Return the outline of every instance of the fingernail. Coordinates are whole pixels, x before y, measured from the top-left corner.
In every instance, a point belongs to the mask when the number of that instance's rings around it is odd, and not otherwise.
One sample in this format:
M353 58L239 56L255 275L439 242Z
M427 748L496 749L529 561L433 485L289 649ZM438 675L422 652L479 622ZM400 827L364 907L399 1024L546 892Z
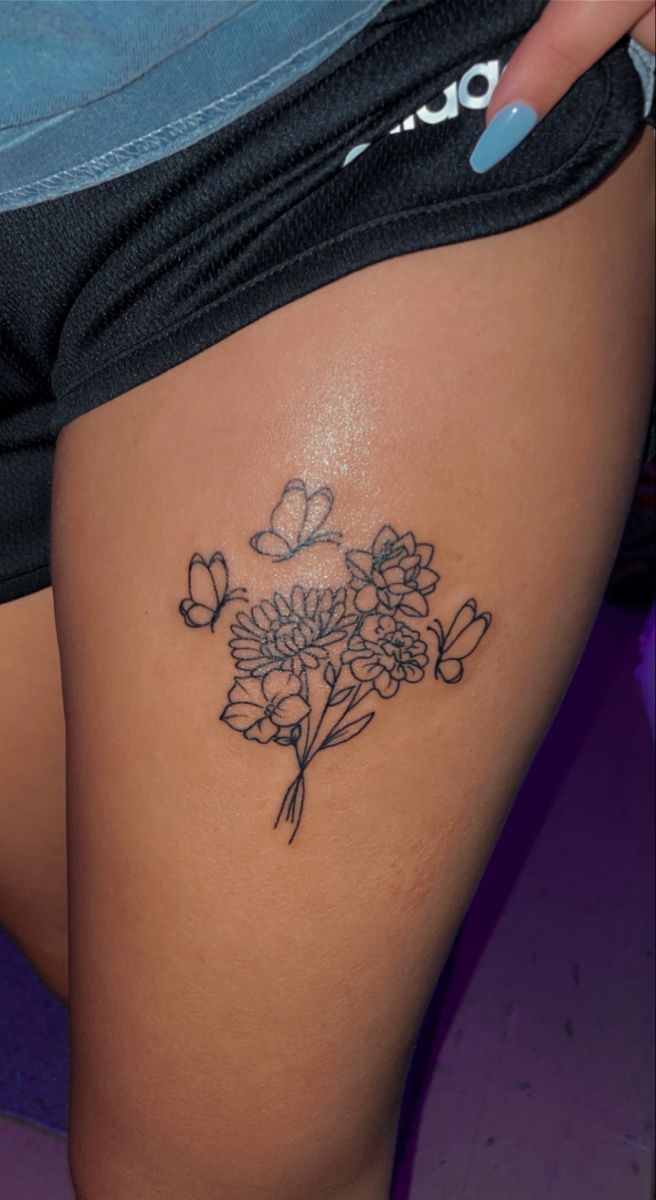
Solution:
M470 165L476 173L484 173L503 159L525 139L537 123L537 112L530 106L523 103L514 103L505 106L497 112L490 123L479 138L470 157Z

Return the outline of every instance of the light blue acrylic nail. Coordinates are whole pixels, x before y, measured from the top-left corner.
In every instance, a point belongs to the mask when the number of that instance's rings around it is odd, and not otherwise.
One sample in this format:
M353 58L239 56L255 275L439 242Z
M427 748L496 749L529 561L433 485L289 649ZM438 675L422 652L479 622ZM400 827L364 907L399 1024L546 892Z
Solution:
M530 106L523 103L512 103L499 110L478 140L470 158L470 165L475 172L482 174L502 160L525 139L537 123L537 112Z

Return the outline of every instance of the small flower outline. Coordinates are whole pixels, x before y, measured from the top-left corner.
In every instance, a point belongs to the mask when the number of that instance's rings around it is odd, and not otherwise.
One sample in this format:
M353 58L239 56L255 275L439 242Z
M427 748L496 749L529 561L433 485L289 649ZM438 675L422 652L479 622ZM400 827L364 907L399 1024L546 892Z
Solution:
M416 631L407 624L387 614L374 613L365 617L358 632L352 636L341 660L350 666L351 673L359 682L370 682L381 697L387 699L396 695L402 682L415 683L422 679L428 662L428 647Z
M249 676L235 680L228 694L228 702L221 714L220 719L250 740L267 743L280 736L284 730L288 730L302 721L310 713L310 708L300 694L301 679L289 671L273 670L262 677Z
M435 589L440 576L429 567L435 550L429 543L417 543L412 531L399 535L393 527L386 525L379 530L369 550L356 549L348 551L345 557L351 575L350 584L354 593L354 604L358 612L367 614L380 610L392 615L398 610L409 618L426 617L429 612L427 598Z

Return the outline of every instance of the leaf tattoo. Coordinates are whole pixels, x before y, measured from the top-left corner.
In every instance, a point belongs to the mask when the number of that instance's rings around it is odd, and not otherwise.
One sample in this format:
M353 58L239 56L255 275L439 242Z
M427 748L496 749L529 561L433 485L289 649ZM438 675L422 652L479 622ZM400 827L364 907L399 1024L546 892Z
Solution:
M436 618L428 629L436 637L438 649L434 669L435 679L441 679L449 685L461 681L464 671L464 660L472 654L489 628L492 620L491 614L487 612L478 614L476 602L472 597L459 608L446 633L440 621Z
M302 479L294 478L286 484L280 500L273 510L269 528L253 535L250 540L251 547L257 552L279 562L288 560L305 548L323 542L339 543L341 532L322 529L333 507L333 494L328 487L320 487L311 493Z
M353 548L345 551L346 585L309 589L297 583L287 592L278 592L238 611L232 624L229 645L236 672L219 719L250 742L285 748L294 756L295 774L282 799L273 827L286 826L290 845L298 834L307 797L307 771L316 754L342 746L365 732L375 718L377 702L392 699L406 685L422 682L430 661L429 647L416 625L429 614L428 597L434 593L440 577L431 565L436 550L429 542L418 542L411 531L401 534L385 523L367 549ZM271 517L271 527L249 539L254 550L282 563L309 545L339 540L342 534L322 528L333 506L333 493L326 487L310 492L303 480L291 479ZM189 565L189 593L178 609L189 627L214 626L226 602L246 598L244 588L229 590L228 568L223 554L217 551L209 561L194 553ZM491 613L478 613L475 599L463 602L446 631L437 617L428 627L438 643L433 677L453 685L462 679L465 659L470 657L489 628Z
M208 561L201 554L196 553L191 557L188 568L188 595L179 603L179 609L187 627L198 628L209 626L212 633L225 604L247 598L245 588L238 588L230 591L228 569L224 555L216 550Z

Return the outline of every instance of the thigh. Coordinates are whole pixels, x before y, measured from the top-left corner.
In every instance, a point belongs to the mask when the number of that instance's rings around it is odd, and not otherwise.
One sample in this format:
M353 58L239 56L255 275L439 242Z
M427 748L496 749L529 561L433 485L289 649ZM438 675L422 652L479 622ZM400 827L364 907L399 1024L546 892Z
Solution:
M72 1160L81 1195L276 1200L325 1196L377 1200L386 1195L400 1094L416 1030L442 962L507 808L575 666L606 580L629 502L644 438L650 390L650 151L645 140L598 189L555 217L509 234L391 260L352 275L273 313L194 359L69 426L58 446L54 518L55 590L69 732L73 1061Z
M60 672L51 589L0 606L0 689L4 700L0 708L0 921L21 945L48 985L63 998L67 990L67 929L64 723Z

